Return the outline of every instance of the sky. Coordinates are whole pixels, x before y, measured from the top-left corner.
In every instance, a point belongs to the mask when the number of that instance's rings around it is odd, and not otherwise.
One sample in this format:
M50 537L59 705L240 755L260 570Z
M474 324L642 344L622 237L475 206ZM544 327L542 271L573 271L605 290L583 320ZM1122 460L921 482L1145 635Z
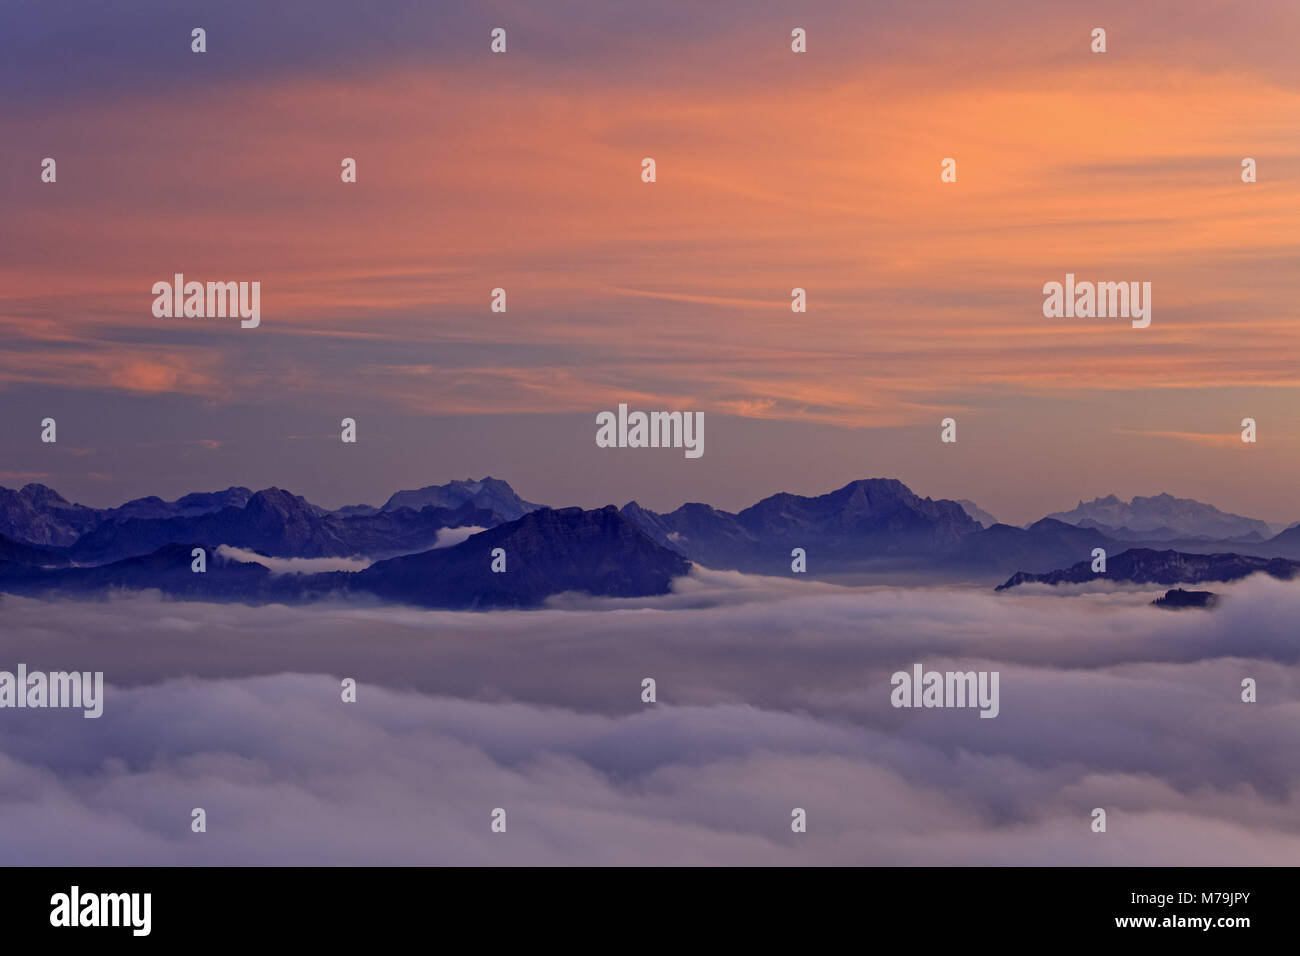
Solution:
M542 504L674 506L693 499L736 510L776 491L821 494L859 477L898 477L922 495L972 499L1003 520L1025 522L1097 495L1174 493L1269 521L1300 521L1297 311L1300 241L1300 70L1293 53L1300 15L1295 3L879 3L403 2L43 3L7 2L0 37L0 448L0 485L41 481L88 505L237 485L286 487L325 506L384 501L394 490L492 473ZM618 406L705 412L705 453L595 447L595 414ZM153 317L151 285L178 272L197 280L262 282L262 323ZM1095 281L1151 281L1153 322L1043 318L1043 284L1069 274ZM40 419L57 418L59 442L40 442ZM957 419L958 443L940 444L940 420ZM341 418L357 419L358 443L339 441ZM493 27L507 29L507 53L488 51ZM791 288L807 289L808 312L790 312ZM1257 419L1258 443L1240 442L1242 418ZM808 53L790 52L793 27L807 29ZM207 53L189 51L193 27L207 29ZM1092 28L1107 29L1108 52L1090 52ZM1258 183L1241 182L1241 158L1257 160ZM40 182L42 158L57 159L57 183ZM357 183L340 182L342 158L357 159ZM957 182L940 182L942 158L957 159ZM488 308L495 287L507 289L507 313ZM641 182L642 158L656 159L657 182Z

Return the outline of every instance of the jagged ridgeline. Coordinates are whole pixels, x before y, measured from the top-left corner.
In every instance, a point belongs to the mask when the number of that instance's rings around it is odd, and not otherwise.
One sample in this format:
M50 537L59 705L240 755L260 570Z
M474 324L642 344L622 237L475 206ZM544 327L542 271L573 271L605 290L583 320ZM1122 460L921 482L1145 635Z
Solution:
M920 497L896 479L863 479L821 496L778 493L736 513L693 502L662 514L632 502L622 507L551 509L521 498L507 482L489 477L396 492L381 506L353 505L329 511L285 490L233 488L166 501L152 496L102 510L74 504L42 484L0 491L0 591L27 594L97 595L119 590L155 589L179 598L265 603L338 599L379 601L445 608L535 607L568 590L611 597L663 595L692 565L790 577L796 549L805 556L806 577L833 579L856 574L1008 586L1033 581L1056 583L1094 578L1085 560L1098 547L1111 554L1110 579L1166 584L1234 579L1256 571L1290 577L1292 556L1300 559L1300 527L1264 539L1260 523L1168 495L1125 503L1106 498L1022 528L1000 523L972 502ZM1153 532L1180 534L1176 525L1195 532L1209 526L1240 536L1231 551L1221 541L1189 534L1161 552L1148 547ZM1124 521L1120 528L1100 523L1098 513Z

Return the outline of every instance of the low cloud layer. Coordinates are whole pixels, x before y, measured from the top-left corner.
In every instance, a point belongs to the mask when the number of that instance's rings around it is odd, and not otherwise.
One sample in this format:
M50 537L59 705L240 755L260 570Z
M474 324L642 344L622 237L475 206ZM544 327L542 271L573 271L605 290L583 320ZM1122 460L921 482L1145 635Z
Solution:
M260 564L277 574L303 573L308 574L338 571L347 572L357 572L369 567L372 562L369 558L357 557L285 558L263 555L253 550L226 545L220 545L215 550L217 555L229 559L242 562Z
M275 574L310 574L330 572L360 572L375 563L372 558L361 556L350 557L286 558L267 556L252 550L223 544L214 549L218 555L232 560L261 564ZM479 526L454 527L438 529L432 550L451 547L486 529Z
M463 526L461 527L439 529L434 547L436 549L451 547L462 542L470 537L487 529L481 526Z
M567 598L554 610L479 614L355 607L263 608L169 602L145 595L103 602L46 602L5 596L0 667L103 669L109 685L103 718L85 721L79 713L7 710L0 714L0 856L13 863L918 864L1290 864L1300 852L1300 769L1293 758L1300 721L1300 644L1294 637L1300 587L1260 577L1233 585L1215 612L1160 610L1147 605L1155 591L1065 596L948 589L840 588L700 570L666 597L632 603ZM937 670L994 669L1001 673L1001 714L989 721L972 710L896 710L889 705L889 675L916 662ZM346 675L359 682L357 703L341 703L338 682ZM1108 833L1090 832L1090 810L1108 809ZM1259 703L1240 702L1242 677L1258 681ZM189 832L191 808L207 810L208 833ZM641 679L657 679L658 703L640 702ZM807 809L808 833L789 831L793 807ZM494 807L507 809L507 833L489 832Z

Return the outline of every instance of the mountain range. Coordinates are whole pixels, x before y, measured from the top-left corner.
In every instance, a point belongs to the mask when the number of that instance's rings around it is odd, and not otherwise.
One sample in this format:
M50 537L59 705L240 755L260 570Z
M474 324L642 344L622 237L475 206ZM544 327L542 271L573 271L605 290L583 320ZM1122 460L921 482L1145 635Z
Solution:
M139 498L115 508L96 509L69 502L52 489L32 483L17 491L0 488L0 591L30 594L100 594L119 589L155 588L178 597L257 602L351 598L460 609L537 606L565 590L619 598L664 594L692 565L788 576L800 548L809 578L878 574L987 584L1058 583L1094 580L1090 558L1097 547L1108 552L1108 579L1164 584L1231 580L1258 571L1289 578L1300 563L1300 525L1266 538L1267 524L1167 495L1133 499L1099 498L1020 528L998 522L972 502L920 497L897 479L861 479L821 496L777 493L735 513L694 502L660 514L631 501L622 507L551 509L523 499L503 480L487 477L396 492L381 506L355 505L329 511L285 490L233 488L176 499ZM285 573L283 559L360 559L361 570ZM205 549L207 572L190 571L194 548ZM493 554L504 554L506 571L492 571ZM1173 534L1159 550L1150 543Z
M271 557L345 557L359 555L379 557L433 548L442 529L461 527L491 527L506 520L490 509L478 508L470 500L454 508L426 506L418 511L406 507L371 513L341 514L323 511L284 490L272 488L254 493L243 507L228 507L198 515L149 518L109 518L65 548L69 558L78 563L102 563L151 552L170 542L189 542L208 547L225 545L253 550Z
M774 495L734 514L697 503L689 503L665 515L649 511L632 501L621 511L655 541L709 567L765 572L789 569L792 549L798 547L841 568L870 566L896 559L920 558L942 553L983 528L957 502L918 497L898 479L857 480L829 494L811 498L785 493Z
M1105 573L1093 572L1091 560L1080 561L1068 568L1045 573L1018 572L996 589L1000 591L1028 583L1063 584L1091 583L1100 579L1128 583L1169 585L1181 583L1228 582L1238 580L1258 572L1283 580L1290 580L1300 574L1300 561L1281 558L1267 559L1253 556L1233 554L1194 554L1138 548L1134 548L1110 558Z
M1182 537L1221 540L1264 541L1273 535L1269 523L1224 512L1213 506L1192 499L1178 498L1164 493L1149 497L1137 496L1127 503L1113 494L1087 502L1080 501L1073 510L1051 514L1046 517L1079 526L1095 528L1111 536L1128 540L1170 540Z

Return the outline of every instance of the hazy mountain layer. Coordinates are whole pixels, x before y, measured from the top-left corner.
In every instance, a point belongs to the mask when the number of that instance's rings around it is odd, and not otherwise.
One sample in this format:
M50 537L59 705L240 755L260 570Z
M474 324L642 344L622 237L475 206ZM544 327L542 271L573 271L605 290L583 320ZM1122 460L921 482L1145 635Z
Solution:
M1223 540L1236 538L1264 540L1272 536L1270 527L1266 522L1224 512L1213 506L1192 499L1180 498L1164 493L1148 497L1138 496L1126 503L1114 494L1088 502L1080 501L1074 509L1046 516L1072 524L1096 527L1105 533L1118 536L1148 535L1154 532L1161 539L1170 539L1182 536Z

